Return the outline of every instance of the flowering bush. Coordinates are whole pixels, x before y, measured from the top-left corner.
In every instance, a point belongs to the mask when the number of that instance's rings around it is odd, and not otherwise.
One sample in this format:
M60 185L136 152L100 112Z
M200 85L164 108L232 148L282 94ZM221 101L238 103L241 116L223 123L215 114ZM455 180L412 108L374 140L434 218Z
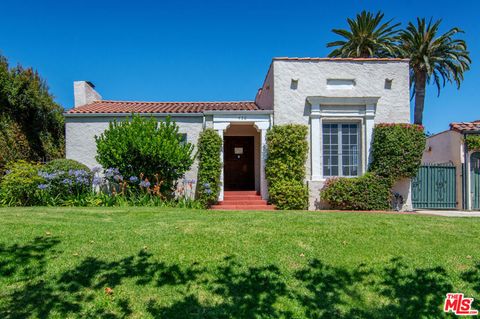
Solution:
M195 180L183 180L179 182L176 189L167 196L160 190L163 182L156 173L151 181L142 174L124 177L117 168L109 168L103 171L99 166L90 170L79 163L74 161L65 162L48 165L33 164L22 161L8 164L7 174L0 184L0 204L11 206L27 206L36 205L59 206L162 206L196 208L201 208L200 204L193 200ZM61 169L53 169L54 166Z
M65 200L71 199L73 197L77 197L86 195L92 192L92 184L93 176L91 172L83 169L69 169L68 171L58 170L52 172L48 172L42 169L38 171L38 176L42 177L42 182L38 185L39 193L39 201L45 205L55 205Z

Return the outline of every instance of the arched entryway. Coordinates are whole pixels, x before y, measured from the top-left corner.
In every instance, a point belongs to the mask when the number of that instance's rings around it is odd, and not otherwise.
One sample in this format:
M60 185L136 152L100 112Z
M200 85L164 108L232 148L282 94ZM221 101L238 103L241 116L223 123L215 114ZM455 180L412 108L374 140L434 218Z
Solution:
M470 184L472 209L476 210L480 209L480 152L473 152L470 157Z

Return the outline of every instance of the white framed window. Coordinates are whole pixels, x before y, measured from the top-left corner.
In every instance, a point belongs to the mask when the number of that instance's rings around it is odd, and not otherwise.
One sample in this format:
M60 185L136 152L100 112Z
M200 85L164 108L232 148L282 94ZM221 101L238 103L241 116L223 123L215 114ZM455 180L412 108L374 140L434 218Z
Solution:
M341 123L335 122L329 123L327 122L322 124L322 130L323 134L322 138L323 142L323 176L327 177L342 176L356 176L360 175L361 158L360 145L360 127L359 123Z

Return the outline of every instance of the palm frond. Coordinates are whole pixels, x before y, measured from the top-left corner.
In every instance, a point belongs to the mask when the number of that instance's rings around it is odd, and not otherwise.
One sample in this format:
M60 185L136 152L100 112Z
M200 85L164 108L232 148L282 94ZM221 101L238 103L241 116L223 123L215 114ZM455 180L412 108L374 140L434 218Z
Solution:
M399 23L392 24L393 19L387 21L383 23L384 14L380 12L374 13L363 11L356 15L355 19L348 18L347 22L349 29L333 29L332 32L342 37L341 41L328 42L327 47L335 47L335 49L328 55L332 57L392 57L398 54L398 50L396 45Z

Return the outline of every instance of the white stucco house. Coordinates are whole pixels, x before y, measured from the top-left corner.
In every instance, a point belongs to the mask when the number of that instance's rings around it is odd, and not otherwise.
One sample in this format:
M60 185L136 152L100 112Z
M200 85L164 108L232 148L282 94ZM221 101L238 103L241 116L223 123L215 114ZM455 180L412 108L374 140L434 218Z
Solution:
M456 209L480 210L480 151L468 149L465 140L468 135L480 135L480 120L469 122L455 122L450 124L450 129L431 136L427 138L426 148L423 155L422 160L422 164L449 164L455 167L455 172L456 176L455 187L457 202Z
M224 198L224 191L235 190L257 191L264 200L268 198L268 187L264 172L264 166L266 150L265 139L267 130L274 125L293 123L303 124L309 127L309 154L306 166L306 180L310 194L310 209L321 208L319 192L328 176L357 176L366 172L370 158L370 147L374 125L378 123L410 123L409 76L409 65L406 59L346 58L273 58L263 84L252 101L232 102L134 102L103 100L90 82L80 81L74 83L75 107L65 113L66 125L66 156L90 166L95 166L96 147L94 137L106 129L110 120L127 118L132 112L156 117L160 121L170 114L190 142L196 144L200 132L207 126L217 130L224 141L223 156L224 166L222 174L223 185L220 200ZM406 209L411 209L410 182L406 180L395 185L395 190L403 196ZM196 178L197 164L187 174L187 178Z

